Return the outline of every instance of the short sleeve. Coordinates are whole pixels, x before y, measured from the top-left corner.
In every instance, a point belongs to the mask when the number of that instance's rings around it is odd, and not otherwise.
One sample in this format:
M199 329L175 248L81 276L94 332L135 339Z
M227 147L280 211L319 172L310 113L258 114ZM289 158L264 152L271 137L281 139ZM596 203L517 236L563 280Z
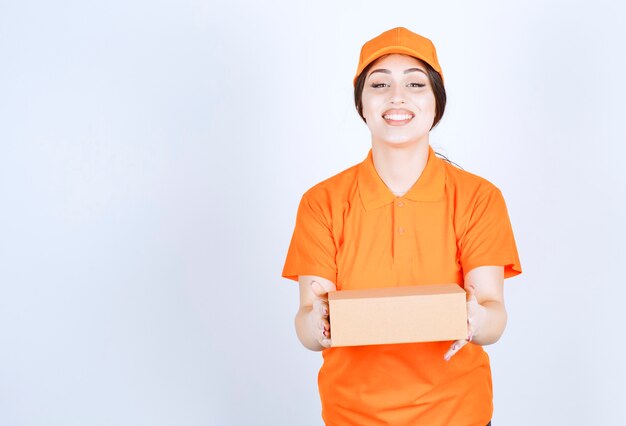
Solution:
M295 226L282 273L283 277L297 281L299 275L316 275L337 283L336 248L332 232L331 221L329 214L325 212L322 203L309 197L305 194L300 201Z
M470 214L466 230L462 237L459 245L461 265L464 273L480 266L504 265L504 278L514 277L522 272L513 232L505 202L501 192L498 188L492 187L478 198Z

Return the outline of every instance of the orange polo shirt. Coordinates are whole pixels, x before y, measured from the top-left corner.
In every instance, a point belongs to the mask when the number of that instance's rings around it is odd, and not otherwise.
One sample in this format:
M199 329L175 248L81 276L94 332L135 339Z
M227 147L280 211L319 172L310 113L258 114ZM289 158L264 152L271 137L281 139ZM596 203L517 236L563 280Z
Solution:
M506 279L522 272L505 203L500 190L486 180L460 169L437 157L430 146L427 165L415 185L402 197L394 196L379 177L373 165L371 149L364 161L312 187L302 197L282 276L297 281L299 275L317 275L335 282L337 290L456 282L463 287L465 274L477 266L503 265ZM322 351L324 362L318 377L323 419L327 425L359 425L484 426L490 421L493 409L491 376L488 356L480 345L467 344L448 363L442 359L452 342L421 343L330 348Z

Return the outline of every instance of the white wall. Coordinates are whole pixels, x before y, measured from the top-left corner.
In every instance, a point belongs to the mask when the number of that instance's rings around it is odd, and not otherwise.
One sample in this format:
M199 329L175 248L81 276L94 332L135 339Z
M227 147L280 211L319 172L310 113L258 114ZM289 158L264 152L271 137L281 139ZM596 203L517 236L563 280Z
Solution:
M0 425L321 425L315 376L322 357L300 347L293 330L298 286L279 278L301 194L313 184L365 158L369 144L369 133L353 110L351 84L361 43L385 30L402 24L433 39L438 48L449 96L447 115L432 135L432 145L469 171L485 176L501 188L507 201L525 274L506 283L509 326L501 341L488 349L492 359L496 408L493 425L617 425L626 422L623 410L623 338L625 206L625 159L624 6L619 2L518 1L380 2L148 1L0 2Z

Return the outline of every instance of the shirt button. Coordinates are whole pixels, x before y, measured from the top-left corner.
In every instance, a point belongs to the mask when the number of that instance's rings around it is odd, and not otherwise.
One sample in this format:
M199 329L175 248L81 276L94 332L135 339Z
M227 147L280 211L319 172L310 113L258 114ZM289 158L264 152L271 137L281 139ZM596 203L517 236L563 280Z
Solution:
M402 207L404 206L404 202L402 201L398 201L397 205L398 207Z
M400 235L404 234L405 231L403 227L400 227L399 226L398 231Z

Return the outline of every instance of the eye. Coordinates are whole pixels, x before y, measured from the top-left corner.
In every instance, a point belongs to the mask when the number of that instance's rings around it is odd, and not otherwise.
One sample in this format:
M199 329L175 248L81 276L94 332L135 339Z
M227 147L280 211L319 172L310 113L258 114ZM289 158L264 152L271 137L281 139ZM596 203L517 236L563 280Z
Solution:
M388 87L390 86L386 83L374 83L370 85L372 86L370 87L375 88L379 88Z
M410 83L406 86L410 87L414 87L415 88L420 87L418 88L424 87L427 85L423 83Z

